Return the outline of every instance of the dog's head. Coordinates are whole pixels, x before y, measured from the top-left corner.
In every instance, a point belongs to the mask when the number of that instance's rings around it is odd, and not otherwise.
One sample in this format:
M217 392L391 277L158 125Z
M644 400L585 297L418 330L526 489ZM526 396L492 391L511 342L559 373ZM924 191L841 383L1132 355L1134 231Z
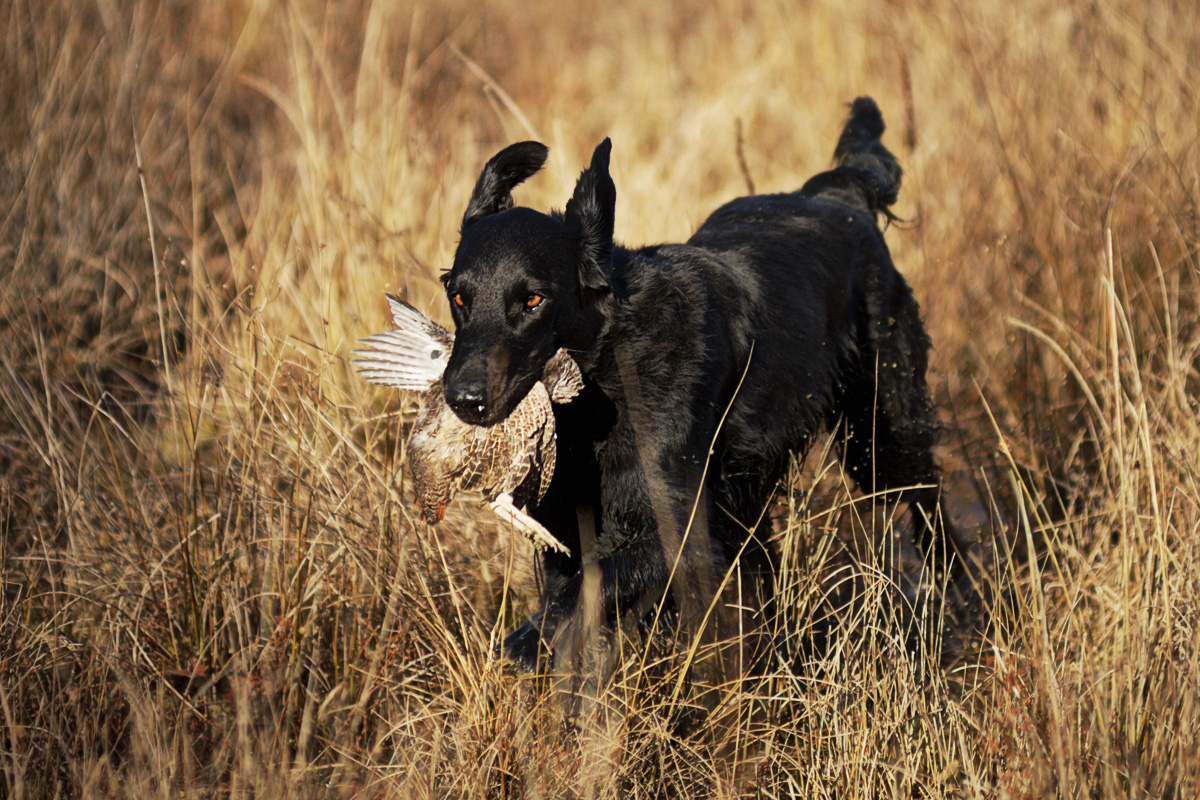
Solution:
M607 138L595 149L590 166L582 173L564 213L545 214L513 204L511 190L543 167L549 150L537 141L509 145L487 163L476 185L463 218L460 241L451 270L443 278L457 330L452 353L443 378L447 402L460 418L472 424L491 425L507 418L541 376L547 361L561 346L578 355L594 347L599 325L597 305L613 291L612 261L615 188L608 171L611 143Z

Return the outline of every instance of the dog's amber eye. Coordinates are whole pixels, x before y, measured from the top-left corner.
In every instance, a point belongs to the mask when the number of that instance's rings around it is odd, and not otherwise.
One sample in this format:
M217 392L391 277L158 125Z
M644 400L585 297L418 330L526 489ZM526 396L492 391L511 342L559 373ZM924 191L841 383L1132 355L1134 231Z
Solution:
M525 304L527 309L531 310L537 308L542 303L544 298L540 295L535 293L529 295Z
M452 300L456 307L462 308L464 305L464 301L463 297L461 293L456 293L452 296Z

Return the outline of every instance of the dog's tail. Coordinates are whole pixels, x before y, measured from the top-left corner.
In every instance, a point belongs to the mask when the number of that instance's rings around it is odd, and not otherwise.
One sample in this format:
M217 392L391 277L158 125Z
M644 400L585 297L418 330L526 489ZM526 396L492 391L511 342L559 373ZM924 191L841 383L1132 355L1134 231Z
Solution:
M834 155L836 168L815 176L802 188L801 193L812 195L826 195L830 199L875 214L881 214L891 221L899 219L889 209L896 202L902 178L902 170L894 155L880 142L885 126L881 112L872 98L864 96L853 101L850 114L837 143Z

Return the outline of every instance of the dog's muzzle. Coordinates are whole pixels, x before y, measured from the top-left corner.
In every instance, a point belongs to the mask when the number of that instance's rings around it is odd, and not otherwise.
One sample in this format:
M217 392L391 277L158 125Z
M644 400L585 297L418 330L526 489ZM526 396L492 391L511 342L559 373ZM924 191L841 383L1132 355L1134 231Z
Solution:
M488 397L486 387L482 384L473 384L459 385L446 386L445 393L447 403L459 418L471 424L479 425L484 423L487 419L488 413Z

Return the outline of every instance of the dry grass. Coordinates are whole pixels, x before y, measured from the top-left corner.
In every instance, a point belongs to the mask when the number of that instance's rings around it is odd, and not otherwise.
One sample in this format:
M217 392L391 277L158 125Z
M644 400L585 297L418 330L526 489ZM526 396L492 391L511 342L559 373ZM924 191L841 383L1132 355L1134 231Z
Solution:
M557 797L1192 797L1200 794L1200 419L1196 399L1200 249L1200 13L1193 2L848 3L520 3L116 2L0 2L0 797L350 796ZM863 92L877 97L907 174L898 212L917 221L887 233L897 262L917 289L936 348L932 380L946 421L945 456L959 514L975 527L986 561L987 613L944 616L939 591L898 592L889 548L829 532L863 527L831 460L816 452L779 507L782 603L791 664L701 693L671 650L657 662L628 654L605 684L513 678L489 656L491 644L530 609L537 592L529 554L468 501L435 531L418 523L393 472L402 461L409 402L367 386L346 365L352 340L385 327L385 288L446 318L435 275L449 263L465 198L484 159L508 141L536 136L553 147L551 167L519 192L527 206L561 205L595 142L613 136L619 238L631 243L684 238L706 213L754 181L760 191L788 190L827 164L847 100Z

